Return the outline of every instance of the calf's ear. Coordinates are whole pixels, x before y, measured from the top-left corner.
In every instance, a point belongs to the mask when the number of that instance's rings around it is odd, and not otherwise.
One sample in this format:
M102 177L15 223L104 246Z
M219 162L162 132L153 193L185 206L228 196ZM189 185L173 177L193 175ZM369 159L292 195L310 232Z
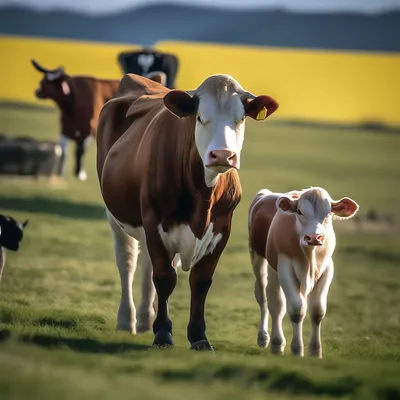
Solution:
M255 120L260 121L264 120L277 110L279 106L276 100L269 96L263 95L252 98L254 99L248 98L244 98L243 102L245 110L245 115Z
M184 91L178 90L172 90L166 94L164 98L164 104L167 109L175 115L180 118L181 118L197 114L198 105L199 101L197 97L192 96L188 93Z
M280 196L276 201L276 206L278 210L279 211L287 214L291 214L296 212L297 210L297 206L298 200L296 200L292 199L287 196Z
M337 219L347 219L352 217L356 214L359 209L359 205L353 200L351 198L345 197L337 201L332 201L331 204L331 211Z

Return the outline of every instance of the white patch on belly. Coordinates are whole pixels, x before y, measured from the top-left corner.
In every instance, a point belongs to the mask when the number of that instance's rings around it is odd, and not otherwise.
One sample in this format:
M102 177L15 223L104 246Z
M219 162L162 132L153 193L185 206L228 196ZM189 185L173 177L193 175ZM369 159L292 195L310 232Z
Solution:
M183 271L188 271L205 256L212 253L222 238L222 233L215 235L213 232L214 224L211 222L201 240L197 239L188 225L180 225L175 227L168 232L163 231L161 224L157 227L161 238L166 249L173 260L172 265L176 268L181 267ZM106 210L123 229L126 233L140 242L141 246L145 245L146 241L144 228L140 226L135 228L127 224L121 223Z
M161 225L158 226L158 230L165 246L171 257L174 257L174 265L179 267L179 260L183 270L188 271L205 256L212 253L222 238L222 233L215 235L213 231L214 226L212 222L208 227L201 240L197 239L188 225L180 225L172 229L168 232L164 232ZM178 252L180 256L180 260L176 255Z

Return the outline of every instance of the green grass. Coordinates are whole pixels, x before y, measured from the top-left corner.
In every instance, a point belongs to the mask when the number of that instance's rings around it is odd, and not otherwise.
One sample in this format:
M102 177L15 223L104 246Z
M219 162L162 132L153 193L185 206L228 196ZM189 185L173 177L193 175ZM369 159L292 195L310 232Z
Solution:
M30 218L20 252L7 252L7 262L0 288L0 399L178 399L276 399L400 399L400 302L399 191L400 166L398 159L400 136L354 129L299 127L269 122L248 124L240 174L244 193L242 201L235 213L232 236L218 267L206 307L207 333L216 350L213 354L190 353L185 335L189 312L189 291L186 273L179 271L178 283L170 302L176 348L163 351L151 349L152 333L135 336L114 332L120 293L118 272L115 265L111 234L105 218L94 165L95 146L91 147L86 162L89 179L84 183L73 180L71 146L67 180L59 181L2 178L0 182L0 211L20 219ZM294 358L289 355L275 357L255 345L259 312L253 293L253 277L247 251L246 213L254 194L261 188L283 191L310 186L324 186L335 199L348 195L360 204L362 216L372 208L383 214L392 214L395 227L367 227L358 232L353 221L336 221L338 241L335 257L336 270L328 301L328 311L322 327L324 360ZM15 135L27 135L43 139L58 139L57 114L51 111L0 107L0 132ZM284 329L287 341L291 340L291 328L286 316ZM310 330L308 319L305 325L305 340L307 344ZM140 298L138 280L134 284L136 301Z

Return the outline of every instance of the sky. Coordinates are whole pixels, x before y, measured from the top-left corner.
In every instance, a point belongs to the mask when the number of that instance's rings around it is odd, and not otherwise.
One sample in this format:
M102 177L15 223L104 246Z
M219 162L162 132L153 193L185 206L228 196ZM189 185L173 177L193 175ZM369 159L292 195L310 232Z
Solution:
M97 14L116 13L123 10L158 3L164 3L206 5L215 7L244 8L262 8L279 7L291 10L312 12L319 11L352 11L364 13L372 13L395 9L400 11L400 0L111 0L7 0L0 0L0 6L11 5L22 5L41 10L65 9L69 10L73 10L90 14Z

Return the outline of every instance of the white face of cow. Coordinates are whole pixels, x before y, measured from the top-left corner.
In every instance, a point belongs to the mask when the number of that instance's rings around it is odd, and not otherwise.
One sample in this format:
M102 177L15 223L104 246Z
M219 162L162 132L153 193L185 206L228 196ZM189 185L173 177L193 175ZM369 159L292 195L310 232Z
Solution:
M297 196L293 191L290 196L282 196L278 198L276 203L279 212L296 216L296 231L299 237L299 241L300 245L305 247L312 246L319 246L323 245L331 227L332 217L334 216L340 219L345 219L353 217L359 208L358 204L349 198L343 198L338 201L333 201L327 191L321 188L312 188L298 193Z
M191 94L176 90L169 92L164 99L165 106L173 113L179 117L196 116L195 135L196 146L204 167L206 184L210 187L216 184L218 176L232 168L240 169L240 157L244 139L245 120L247 116L257 120L264 120L278 108L278 104L270 96L260 96L256 97L244 91L234 79L226 75L212 75L202 85Z

